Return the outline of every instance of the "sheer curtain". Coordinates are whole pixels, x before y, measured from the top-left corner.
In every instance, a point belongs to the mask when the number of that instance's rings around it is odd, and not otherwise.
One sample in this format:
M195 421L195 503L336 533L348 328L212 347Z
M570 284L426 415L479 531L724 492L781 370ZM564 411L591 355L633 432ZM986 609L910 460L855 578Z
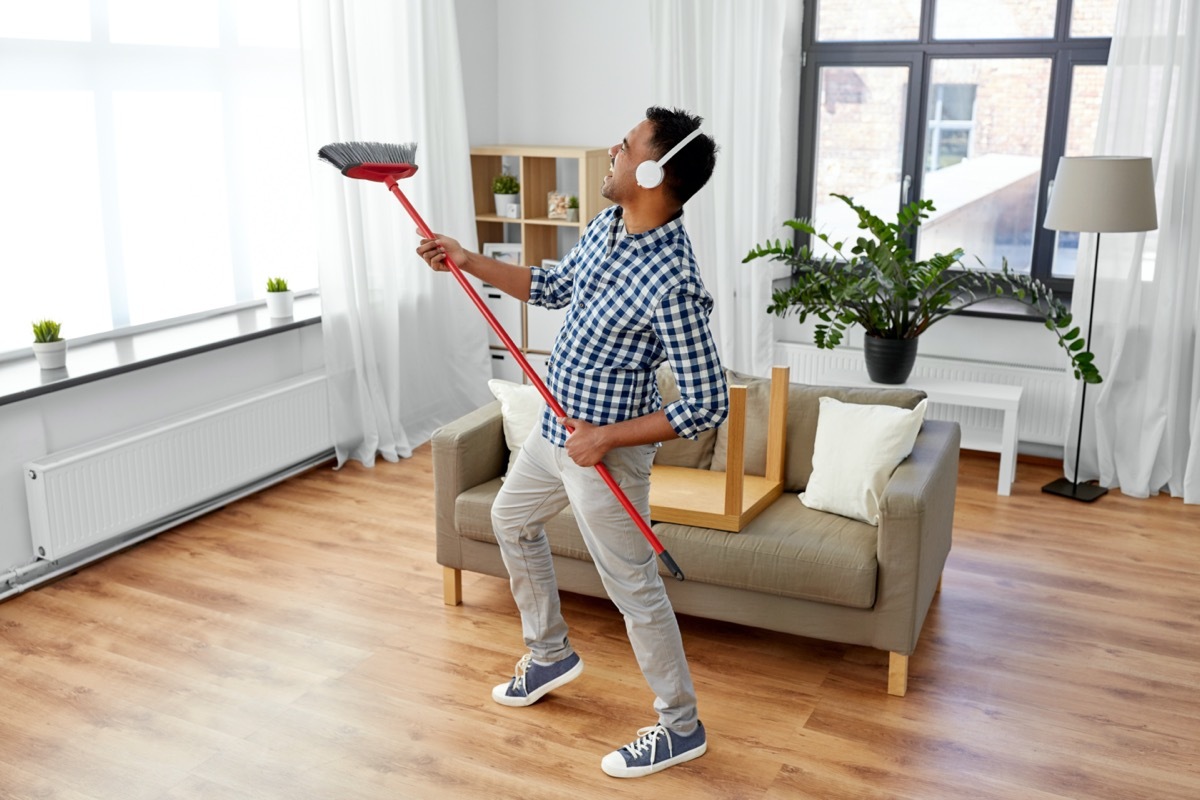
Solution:
M1200 503L1200 352L1197 322L1200 315L1200 169L1196 144L1200 139L1200 0L1121 0L1111 51L1098 131L1097 155L1150 155L1154 160L1158 195L1159 230L1150 234L1105 236L1102 241L1097 282L1093 351L1104 376L1094 407L1087 410L1080 476L1143 498L1165 488L1188 503ZM1091 271L1082 270L1076 280L1076 299L1091 295ZM1074 447L1067 447L1066 475L1073 473ZM1078 401L1069 430L1078 430ZM1090 262L1094 252L1080 255L1080 264Z
M656 47L654 85L657 104L685 108L704 117L703 130L714 137L720 149L712 181L686 206L687 224L707 287L715 299L714 325L723 362L730 368L766 376L773 361L773 322L766 310L770 300L771 270L760 263L745 265L740 261L751 248L764 239L782 237L782 222L794 216L802 3L798 0L744 0L735 4L710 0L656 0L651 7L652 34Z
M490 376L485 325L451 276L432 273L414 253L419 238L408 215L383 184L347 179L314 155L322 144L344 141L416 142L419 171L402 189L433 229L466 233L475 230L466 121L454 5L437 0L301 0L301 17L310 172L315 198L325 356L338 466L351 458L373 466L376 451L388 460L410 456L412 447L428 439L435 428L490 400L486 382Z

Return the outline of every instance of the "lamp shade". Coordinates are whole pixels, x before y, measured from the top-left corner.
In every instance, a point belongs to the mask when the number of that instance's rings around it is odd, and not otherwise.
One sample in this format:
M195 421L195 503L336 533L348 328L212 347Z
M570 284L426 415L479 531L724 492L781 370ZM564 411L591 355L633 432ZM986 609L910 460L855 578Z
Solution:
M1052 230L1084 232L1137 232L1157 229L1157 221L1152 160L1146 157L1097 156L1093 157L1064 157L1060 159L1044 223L1045 227Z

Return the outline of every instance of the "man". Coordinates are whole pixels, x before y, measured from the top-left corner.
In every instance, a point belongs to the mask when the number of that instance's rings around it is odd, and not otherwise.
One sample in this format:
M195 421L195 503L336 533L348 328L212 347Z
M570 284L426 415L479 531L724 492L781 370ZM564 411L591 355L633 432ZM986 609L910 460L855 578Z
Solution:
M652 107L621 143L610 149L610 170L600 192L615 204L592 219L578 244L552 269L518 267L465 251L458 242L444 236L422 241L417 251L435 270L445 270L446 255L465 271L523 301L552 308L571 305L548 364L548 388L569 416L558 420L544 407L541 425L525 442L493 506L492 520L520 613L528 653L517 664L515 677L493 689L493 700L506 706L525 707L582 674L583 662L568 641L544 523L570 503L607 593L621 611L640 667L655 696L658 724L640 730L635 741L605 756L600 766L615 778L646 775L703 755L707 744L677 623L652 548L592 467L602 460L644 519L649 517L649 474L657 443L680 436L690 438L723 422L728 410L727 387L708 323L713 300L704 289L682 218L682 206L709 178L715 164L716 144L699 131L700 118L681 111ZM656 384L656 367L669 361L682 397L664 408ZM660 182L635 177L639 164L658 161L695 131L696 135L662 164Z

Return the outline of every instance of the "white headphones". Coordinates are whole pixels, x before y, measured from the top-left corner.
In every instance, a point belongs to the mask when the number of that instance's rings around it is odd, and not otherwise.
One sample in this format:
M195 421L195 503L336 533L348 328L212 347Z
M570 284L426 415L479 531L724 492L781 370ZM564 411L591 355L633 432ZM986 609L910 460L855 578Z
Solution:
M701 134L699 127L689 134L670 150L660 159L656 161L647 160L640 163L636 169L635 176L637 184L643 188L650 189L657 187L661 184L665 176L663 166L689 142Z

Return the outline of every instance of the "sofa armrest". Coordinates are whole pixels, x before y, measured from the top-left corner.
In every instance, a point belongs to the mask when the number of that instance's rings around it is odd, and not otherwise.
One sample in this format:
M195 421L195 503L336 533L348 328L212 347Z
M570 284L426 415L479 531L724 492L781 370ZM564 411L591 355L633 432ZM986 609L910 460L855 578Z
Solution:
M455 524L455 501L463 491L503 475L507 464L509 453L504 436L500 402L492 402L436 430L431 438L434 479L435 523L438 540L439 563L445 563L442 559L444 548L454 549L458 534Z
M881 499L878 547L879 583L877 590L876 611L889 619L879 627L886 640L876 647L905 655L913 653L928 608L937 589L943 567L951 546L961 433L957 422L926 420L910 455L894 472Z

